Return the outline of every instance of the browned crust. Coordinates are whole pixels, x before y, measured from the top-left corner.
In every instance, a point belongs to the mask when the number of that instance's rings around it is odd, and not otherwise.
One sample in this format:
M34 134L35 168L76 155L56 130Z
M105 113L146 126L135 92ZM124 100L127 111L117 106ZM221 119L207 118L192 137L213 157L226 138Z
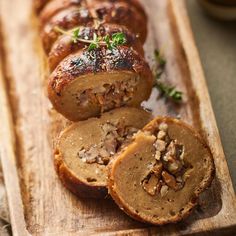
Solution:
M95 29L95 27L81 27L80 31L80 35L82 39L83 38L93 39L93 35L95 32L98 36L105 37L103 36L108 35L112 36L114 33L123 32L126 38L126 42L125 45L131 47L141 55L142 55L143 57L144 53L142 45L135 35L130 32L126 27L114 24L105 23L105 24L100 25L98 29ZM85 44L81 42L74 43L71 39L71 37L67 35L62 35L53 45L53 46L48 56L48 60L50 69L52 71L59 63L63 59L70 54L84 48Z
M71 54L62 61L53 72L49 78L48 88L48 92L49 98L52 102L58 97L59 97L64 88L72 81L79 77L79 76L91 73L107 72L108 73L114 71L132 71L140 75L141 79L146 79L151 92L151 90L153 79L151 71L148 65L143 58L138 55L132 48L121 46L113 50L108 50L107 48L103 47L89 52L88 50L82 50L75 54Z
M92 17L90 13L87 9L79 9L75 7L72 6L59 12L50 19L42 28L41 33L41 37L44 49L47 54L48 54L53 44L59 36L61 34L57 32L53 29L57 26L65 30L68 30L73 28L77 26L84 26L89 25L89 22L92 26L93 22Z
M121 198L118 195L114 188L114 181L113 174L114 168L117 162L121 160L123 156L119 156L110 163L108 167L108 189L109 193L113 199L123 211L131 217L139 221L156 225L162 225L170 223L176 223L184 219L189 216L193 209L197 204L199 195L207 188L209 187L215 175L215 167L213 157L209 148L203 139L192 127L185 123L177 119L172 118L168 117L157 117L149 123L142 129L145 131L152 131L155 126L156 128L156 123L165 122L177 123L181 125L185 129L189 129L204 147L208 150L210 159L210 164L208 174L201 186L196 189L189 203L185 206L183 211L179 212L179 214L175 216L168 220L160 220L158 219L154 221L148 220L140 216L140 215L128 208Z
M35 1L35 8L37 8L42 9L44 5L45 6L43 10L41 11L40 16L40 20L43 25L46 21L47 21L54 15L58 12L68 7L73 6L81 6L86 7L88 4L91 8L94 4L98 3L105 2L115 3L120 2L124 2L129 4L136 8L136 10L146 18L146 14L143 8L139 2L138 0L98 0L100 1L94 0L57 0L49 1L46 5L47 0L44 0L44 4L43 1Z
M41 12L39 16L40 21L42 25L46 23L51 17L60 11L67 8L71 6L85 6L86 2L85 0L53 0L49 2L48 3Z
M74 174L66 165L63 161L61 154L56 150L55 153L54 158L54 162L55 168L61 181L65 187L77 196L81 198L92 198L101 199L106 197L108 193L107 194L107 190L106 186L97 185L99 186L93 185L94 186L89 185L85 182L77 178Z
M92 25L95 17L102 21L108 23L112 23L125 26L131 31L138 35L139 35L141 42L144 42L147 34L146 20L147 22L146 16L137 11L136 8L123 1L117 2L103 1L89 7L81 8L77 6L70 5L66 8L64 8L54 14L51 18L46 21L42 19L41 24L42 29L41 32L41 36L46 53L49 53L53 43L55 42L59 35L54 29L57 26L66 30L68 30L78 26Z
M97 18L104 21L108 23L113 23L126 26L127 28L139 36L141 42L144 43L147 35L147 19L145 14L140 13L134 6L135 5L130 4L125 1L114 1L116 2L104 1L102 3L99 1L95 4L91 5L91 9L92 15L96 15Z
M137 10L143 15L146 17L146 14L142 6L139 1L140 0L87 0L87 3L91 5L91 6L97 3L106 2L115 3L120 2L124 2L130 5L131 5L137 9L135 10Z

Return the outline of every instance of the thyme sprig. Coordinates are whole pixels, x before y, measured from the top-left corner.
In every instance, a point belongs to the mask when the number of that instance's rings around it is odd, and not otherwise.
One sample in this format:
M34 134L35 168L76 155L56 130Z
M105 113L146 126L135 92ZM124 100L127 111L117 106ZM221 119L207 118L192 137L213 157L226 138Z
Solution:
M88 49L88 51L90 51L100 47L101 46L107 46L107 48L111 50L115 48L120 45L124 45L127 41L124 33L123 32L113 33L111 37L108 35L103 36L105 37L100 37L95 33L93 33L93 39L87 39L81 38L80 31L80 27L77 27L69 31L64 30L57 26L54 29L56 32L70 36L73 43L83 42L84 43L89 44Z
M177 90L175 86L171 86L161 81L161 76L163 73L165 69L166 63L166 61L158 50L155 50L154 53L155 60L157 65L155 70L154 73L155 80L155 84L154 86L160 91L162 96L172 99L175 103L176 102L182 101L182 95L183 93L181 91Z

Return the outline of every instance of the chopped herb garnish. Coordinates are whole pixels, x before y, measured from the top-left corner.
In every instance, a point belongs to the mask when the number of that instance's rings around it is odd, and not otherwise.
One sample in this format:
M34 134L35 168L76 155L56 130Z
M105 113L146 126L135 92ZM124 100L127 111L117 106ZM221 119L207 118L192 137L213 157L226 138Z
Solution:
M120 32L116 33L115 32L112 36L111 45L112 47L116 47L120 45L124 45L126 43L126 39L124 33Z
M104 37L104 41L105 41L108 48L109 49L111 50L112 49L112 45L111 44L109 35L107 35Z
M77 43L78 41L80 30L80 28L78 27L74 29L73 28L72 35L72 39L73 43Z
M181 101L182 99L182 92L177 90L176 89L175 87L166 85L165 83L158 81L161 79L156 78L156 82L155 86L158 88L162 95L168 98L170 98L177 102L177 101Z
M159 52L156 48L154 52L155 59L159 66L163 68L165 67L166 63L166 61L161 54L160 51Z
M56 31L62 34L63 34L71 36L71 39L73 43L82 42L90 45L88 47L88 51L90 51L98 48L101 46L107 46L107 48L111 50L114 48L115 48L120 45L124 45L126 42L126 38L124 33L120 32L112 34L111 39L109 35L105 35L104 37L97 37L99 36L95 33L93 34L93 38L92 40L81 38L80 33L80 29L81 28L77 27L70 31L66 31L56 26L54 29Z
M161 95L167 98L169 98L176 102L182 101L182 94L184 94L180 91L176 90L175 86L170 86L161 81L161 76L163 73L165 68L166 62L166 61L158 50L155 50L154 53L156 64L156 68L154 72L155 80L155 85L154 85L161 93Z
M99 47L99 40L96 33L93 33L93 39L90 44L88 48L88 52L89 51L93 50Z

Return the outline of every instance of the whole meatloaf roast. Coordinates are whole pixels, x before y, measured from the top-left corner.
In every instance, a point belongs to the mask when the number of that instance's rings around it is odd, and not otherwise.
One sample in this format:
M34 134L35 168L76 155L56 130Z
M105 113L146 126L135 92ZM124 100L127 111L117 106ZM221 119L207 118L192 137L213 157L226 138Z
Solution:
M48 59L49 68L51 72L48 82L48 96L53 105L56 110L68 119L74 121L84 120L90 117L98 116L102 113L123 106L139 107L141 102L149 98L153 84L153 76L151 71L143 56L144 54L142 45L145 40L147 32L147 20L146 15L142 7L137 0L52 0L44 2L35 1L36 8L39 15L41 36L43 46Z
M109 192L115 201L127 214L136 219L145 222L159 225L176 222L188 216L193 208L197 203L198 195L210 185L214 175L214 164L211 152L198 133L181 121L171 118L159 117L147 124L141 132L138 132L133 141L110 164L108 183Z
M137 131L145 126L151 120L151 115L147 112L141 109L133 108L119 108L112 111L105 113L99 118L91 118L85 121L81 121L73 124L64 130L61 134L58 141L55 153L55 163L56 169L61 180L68 189L77 195L81 197L102 198L106 196L107 192L106 183L107 185L107 166L112 158L131 141L133 136Z

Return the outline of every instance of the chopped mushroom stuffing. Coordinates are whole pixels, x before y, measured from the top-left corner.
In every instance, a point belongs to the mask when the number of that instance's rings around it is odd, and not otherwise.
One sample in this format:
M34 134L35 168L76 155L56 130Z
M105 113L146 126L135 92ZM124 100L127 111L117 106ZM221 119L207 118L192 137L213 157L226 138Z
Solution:
M103 165L107 165L112 157L122 148L128 144L130 142L133 135L135 133L139 130L134 127L126 126L122 125L122 122L120 122L116 125L109 122L106 123L101 126L103 127L101 127L104 133L103 139L99 144L95 144L87 149L83 148L78 152L78 157L82 159L82 161L86 162L87 163L95 163Z
M182 189L184 185L184 174L187 168L187 163L184 163L184 157L183 159L184 151L184 146L180 144L175 140L171 140L168 134L168 127L166 123L161 123L157 132L155 135L156 139L154 143L155 151L154 157L156 161L148 173L148 175L142 180L141 184L146 192L152 196L159 194L163 197L167 194L169 189L173 189L175 191Z
M113 108L122 106L132 99L134 93L138 83L138 77L133 77L135 78L130 78L129 80L123 81L117 81L112 84L104 84L102 87L84 90L82 93L78 94L75 95L78 104L86 106L88 103L93 104L98 104L101 108L101 112L103 112L109 110Z

